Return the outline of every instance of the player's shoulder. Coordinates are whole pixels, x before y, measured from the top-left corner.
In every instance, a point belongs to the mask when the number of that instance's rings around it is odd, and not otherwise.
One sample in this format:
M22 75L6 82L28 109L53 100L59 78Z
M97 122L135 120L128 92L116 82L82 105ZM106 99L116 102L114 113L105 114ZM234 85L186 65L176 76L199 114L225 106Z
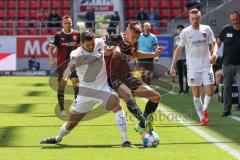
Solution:
M80 34L80 32L76 30L73 30L72 33L75 34Z
M192 27L190 26L189 26L185 28L181 31L180 35L182 36L192 31Z
M63 31L62 30L58 30L60 31L57 31L55 35L58 36L60 36L61 35Z
M155 34L151 33L150 32L150 36L153 38L157 37Z
M77 57L81 55L81 47L78 47L78 48L72 51L70 55L70 57Z

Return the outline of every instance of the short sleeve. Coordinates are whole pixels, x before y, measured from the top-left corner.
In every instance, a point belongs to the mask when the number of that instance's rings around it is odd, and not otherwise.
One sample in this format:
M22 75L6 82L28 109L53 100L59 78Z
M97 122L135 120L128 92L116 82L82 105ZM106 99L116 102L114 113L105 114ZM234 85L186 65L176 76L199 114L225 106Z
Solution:
M219 36L219 38L223 43L224 40L226 28L224 28L221 32Z
M55 34L55 36L50 38L49 42L49 46L50 45L58 46L59 44L59 40L58 36L59 38L58 34Z
M186 42L185 36L185 32L182 31L179 36L179 40L177 40L176 45L181 47L185 47L184 46Z
M208 40L209 45L210 44L216 40L214 35L213 32L209 26L208 31L209 32L208 35L209 33Z
M157 37L155 36L153 36L152 46L156 46L158 43Z

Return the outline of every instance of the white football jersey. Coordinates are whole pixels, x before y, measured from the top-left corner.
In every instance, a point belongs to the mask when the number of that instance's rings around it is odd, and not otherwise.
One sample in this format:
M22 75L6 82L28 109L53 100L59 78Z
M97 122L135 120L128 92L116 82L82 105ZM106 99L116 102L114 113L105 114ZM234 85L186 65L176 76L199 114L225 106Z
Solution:
M200 25L199 31L192 28L192 26L188 26L187 28L183 29L180 35L180 39L177 43L177 45L181 47L185 47L186 57L187 68L188 72L197 72L208 71L211 67L210 60L209 62L210 55L209 44L210 44L215 41L215 38L213 33L210 27L206 25Z
M83 87L93 88L97 89L102 87L107 81L107 75L106 66L104 58L104 50L105 44L103 39L101 38L95 38L95 47L93 52L88 52L81 47L77 48L76 50L72 51L70 56L71 60L74 60L75 68L76 68L76 72L80 81L79 86L85 86Z

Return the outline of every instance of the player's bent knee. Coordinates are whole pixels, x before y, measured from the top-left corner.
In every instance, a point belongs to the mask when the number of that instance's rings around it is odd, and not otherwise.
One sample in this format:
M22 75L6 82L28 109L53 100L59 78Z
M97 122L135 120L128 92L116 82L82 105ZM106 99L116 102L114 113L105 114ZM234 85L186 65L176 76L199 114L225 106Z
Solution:
M161 99L161 97L159 93L155 91L154 92L154 93L152 97L151 96L150 101L152 101L154 103L159 103Z
M107 102L106 106L107 110L113 110L119 103L119 99L117 95L110 95L107 101Z

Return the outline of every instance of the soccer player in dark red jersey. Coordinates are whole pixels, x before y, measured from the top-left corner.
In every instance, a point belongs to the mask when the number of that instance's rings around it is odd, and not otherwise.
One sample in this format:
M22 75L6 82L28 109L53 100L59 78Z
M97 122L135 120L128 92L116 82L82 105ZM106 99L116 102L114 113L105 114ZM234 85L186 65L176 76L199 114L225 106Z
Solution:
M80 34L79 32L72 29L72 19L71 17L66 15L62 17L62 30L57 32L54 37L51 38L49 42L48 54L51 66L55 69L56 69L58 81L58 92L57 96L59 105L61 110L61 115L66 115L66 113L64 109L64 92L65 88L62 87L59 83L63 76L64 71L66 68L70 59L70 55L71 51L75 50L79 45L80 47ZM75 97L76 98L79 89L78 88L78 82L79 84L78 78L76 72L73 72L70 77L73 85ZM57 64L54 60L53 55L53 51L56 47L57 49Z
M131 57L138 58L153 58L158 57L161 51L164 50L164 47L157 47L155 53L150 54L141 52L137 50L137 41L142 31L140 22L131 22L128 26L126 31L122 34L113 35L106 36L105 43L109 46L119 46L121 53L116 52L110 57L105 57L108 72L109 82L112 87L126 102L128 110L138 119L140 123L136 125L135 129L141 134L147 131L153 130L152 125L153 118L152 114L156 109L160 100L160 94L146 84L141 81L143 80L138 79L132 75L129 64L128 63ZM142 113L140 109L137 105L134 99L134 96L143 97L149 100L146 105L144 113Z

